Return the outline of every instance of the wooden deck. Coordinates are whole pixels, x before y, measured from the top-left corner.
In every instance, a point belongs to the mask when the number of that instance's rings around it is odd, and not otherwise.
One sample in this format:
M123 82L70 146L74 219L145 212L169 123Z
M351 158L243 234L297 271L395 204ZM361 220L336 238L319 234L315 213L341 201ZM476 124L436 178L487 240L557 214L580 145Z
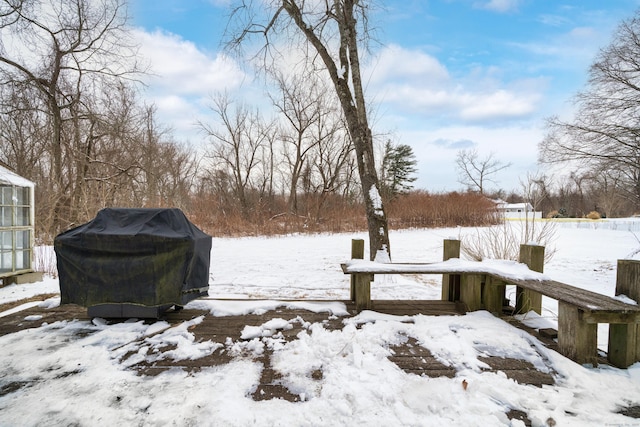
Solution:
M262 314L254 314L214 317L206 311L194 310L168 311L162 319L173 325L204 315L205 319L192 330L199 341L209 340L224 343L228 336L235 341L241 339L241 332L245 326L258 326L273 318L280 318L290 320L299 316L309 323L322 323L325 328L333 330L344 328L343 317L332 316L329 312L316 313L307 310L282 307ZM89 321L86 308L70 304L48 309L34 307L0 318L0 336L58 321L83 320ZM467 309L463 304L445 301L397 300L390 301L376 300L372 310L381 313L399 316L412 316L418 314L435 316L444 315L464 315ZM433 376L455 376L454 370L439 363L431 355L428 350L409 339L406 344L392 349L395 354L391 359L408 372ZM203 366L212 366L228 362L230 356L219 353L193 361L182 361L177 364L187 370L197 369ZM137 366L140 372L147 375L160 372L177 365L169 359L151 366ZM301 326L290 330L282 331L285 339L294 339L301 330ZM495 364L509 370L523 370L519 360L511 369L503 362ZM350 301L338 301L345 304L350 313L356 314L355 305ZM536 380L531 383L539 385L551 381L549 376L542 380ZM38 320L26 321L26 316L42 316ZM0 312L11 307L0 305ZM553 345L551 340L546 343Z
M258 326L274 318L290 320L300 316L307 323L322 323L326 329L339 330L343 328L344 317L333 316L328 313L316 313L301 309L280 308L261 314L215 317L206 311L194 310L169 311L163 319L174 325L204 315L204 320L190 330L198 341L210 340L224 344L229 337L235 342L241 339L242 330L247 326ZM296 402L301 398L281 384L280 373L271 367L271 354L268 350L258 358L254 355L234 356L223 347L210 355L196 360L184 360L177 362L170 359L162 359L150 365L142 363L131 366L141 376L152 376L173 368L178 368L195 373L204 367L229 363L235 357L252 357L258 362L263 364L262 376L259 385L252 396L254 400L266 400L278 398ZM387 358L407 373L435 378L444 377L454 378L457 370L443 364L413 338L408 336L406 342L390 347L391 355ZM34 307L0 318L0 336L58 321L83 320L89 321L86 308L74 305L65 305L48 309ZM372 308L377 312L401 316L410 316L420 313L426 315L463 315L467 310L463 304L444 301L383 301L377 300ZM555 384L553 374L538 371L526 361L499 357L484 357L480 359L491 367L491 371L501 371L517 382L539 386ZM295 340L303 325L293 321L294 329L282 331L285 340ZM24 385L9 385L0 389L0 396L10 393ZM518 411L511 411L507 415L524 421L526 425L530 425L524 414ZM344 303L352 314L356 313L355 305L350 301L339 301ZM552 347L556 344L552 339L538 336L544 344ZM312 378L319 381L324 377L320 369L312 373ZM25 321L26 316L43 316L38 320ZM513 326L528 329L517 322L512 322ZM0 312L9 309L9 305L0 306ZM535 336L534 330L527 330Z
M38 327L45 323L51 323L64 320L90 320L87 314L87 309L73 304L69 304L49 309L44 309L36 307L30 308L11 315L0 318L0 336L27 328ZM315 313L305 310L279 309L270 311L263 315L226 316L220 317L206 316L215 319L215 330L209 331L208 335L222 335L240 339L240 332L245 325L259 325L274 317L281 317L285 312L289 317L283 317L288 320L304 313L304 319L312 323L328 321L329 313ZM412 316L417 314L432 315L462 315L466 313L466 307L460 302L408 300L376 300L372 309L380 313L401 316ZM174 324L208 313L195 310L170 311L162 319ZM0 305L0 312L16 307L30 300L24 300L10 304ZM343 300L338 302L344 303L350 313L356 314L355 302ZM27 322L23 318L32 315L42 316L40 320ZM31 300L42 300L36 297ZM342 325L340 318L337 322ZM210 339L210 337L203 337L203 339ZM320 301L324 302L336 302L334 301Z

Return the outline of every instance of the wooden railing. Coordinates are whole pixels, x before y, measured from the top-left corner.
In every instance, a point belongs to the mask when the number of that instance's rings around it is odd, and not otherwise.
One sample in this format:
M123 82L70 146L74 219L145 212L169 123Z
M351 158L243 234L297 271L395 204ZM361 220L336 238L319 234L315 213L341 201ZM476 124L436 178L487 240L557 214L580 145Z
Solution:
M352 243L352 260L342 265L343 273L351 275L351 297L358 311L373 308L370 289L375 274L443 274L442 300L463 302L469 311L487 310L495 314L503 314L506 285L516 285L516 305L513 312L524 313L532 310L542 314L542 295L558 301L558 346L561 353L579 363L597 363L597 323L610 323L608 360L617 367L626 367L640 360L640 306L553 280L543 275L544 247L535 245L520 245L520 265L507 261L484 262L460 261L460 242L456 240L444 240L443 261L434 263L391 263L385 264L362 260L365 242L356 239ZM640 300L640 261L630 260L619 260L615 295L623 294L636 301Z

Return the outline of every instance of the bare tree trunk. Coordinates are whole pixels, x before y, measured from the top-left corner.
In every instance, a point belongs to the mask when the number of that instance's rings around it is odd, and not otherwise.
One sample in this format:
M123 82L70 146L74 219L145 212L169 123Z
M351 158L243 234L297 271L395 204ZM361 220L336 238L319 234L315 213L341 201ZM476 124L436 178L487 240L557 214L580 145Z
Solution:
M367 217L370 245L370 258L374 260L380 250L390 254L390 249L387 220L379 189L379 184L374 159L374 150L372 134L368 122L365 98L361 79L358 48L357 23L353 12L358 0L334 0L332 9L326 14L334 20L338 27L340 38L338 55L340 70L320 36L315 32L317 27L308 24L303 17L303 13L294 0L283 0L282 5L284 9L317 52L329 73L344 114L355 150Z

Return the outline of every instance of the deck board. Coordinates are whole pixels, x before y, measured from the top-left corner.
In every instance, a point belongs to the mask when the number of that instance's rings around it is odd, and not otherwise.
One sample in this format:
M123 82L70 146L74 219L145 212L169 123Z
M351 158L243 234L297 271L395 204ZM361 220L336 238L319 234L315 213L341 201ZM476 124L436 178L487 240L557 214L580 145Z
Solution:
M274 318L289 320L299 317L310 323L322 323L325 328L331 330L338 330L344 328L343 317L334 316L327 312L316 313L302 309L292 309L283 307L260 314L250 314L233 316L215 317L206 311L189 309L167 312L163 320L175 325L202 315L204 320L190 329L197 341L210 341L223 343L230 338L235 341L240 340L242 331L246 326L258 326ZM444 364L433 356L428 349L419 345L413 338L408 337L406 343L390 347L389 360L407 373L430 377L455 377L457 373L453 367ZM86 309L75 305L64 305L49 309L34 307L0 318L0 335L10 334L29 328L39 327L45 322L49 324L59 321L69 321L74 319L89 321ZM372 309L381 313L399 316L411 316L419 313L432 316L445 315L463 315L466 311L463 304L444 301L422 301L418 300L400 301L376 300ZM196 373L202 368L229 363L234 357L223 347L208 356L193 360L174 361L170 359L162 359L150 365L142 363L133 365L128 369L134 369L142 376L153 376L170 369L180 368L186 371ZM271 354L267 351L262 356L255 358L256 362L263 364L262 377L253 397L256 401L277 398L296 401L301 398L282 385L280 380L280 374L271 367ZM501 359L494 362L487 361L492 370L505 372L509 377L521 382L538 386L553 383L553 375L539 372L515 359ZM301 323L293 322L294 329L282 331L285 340L295 340L303 328ZM340 301L345 303L349 312L355 315L355 305L349 301ZM313 373L313 378L320 381L323 375L322 370ZM36 320L24 320L28 316L33 319L40 318Z

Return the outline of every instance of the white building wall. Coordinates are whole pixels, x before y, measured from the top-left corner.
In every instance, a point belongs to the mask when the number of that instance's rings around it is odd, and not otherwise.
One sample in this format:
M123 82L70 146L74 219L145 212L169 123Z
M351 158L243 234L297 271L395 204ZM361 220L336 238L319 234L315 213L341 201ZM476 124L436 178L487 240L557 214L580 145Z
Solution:
M504 217L508 219L542 219L542 211L531 211L527 212L521 211L503 211Z

